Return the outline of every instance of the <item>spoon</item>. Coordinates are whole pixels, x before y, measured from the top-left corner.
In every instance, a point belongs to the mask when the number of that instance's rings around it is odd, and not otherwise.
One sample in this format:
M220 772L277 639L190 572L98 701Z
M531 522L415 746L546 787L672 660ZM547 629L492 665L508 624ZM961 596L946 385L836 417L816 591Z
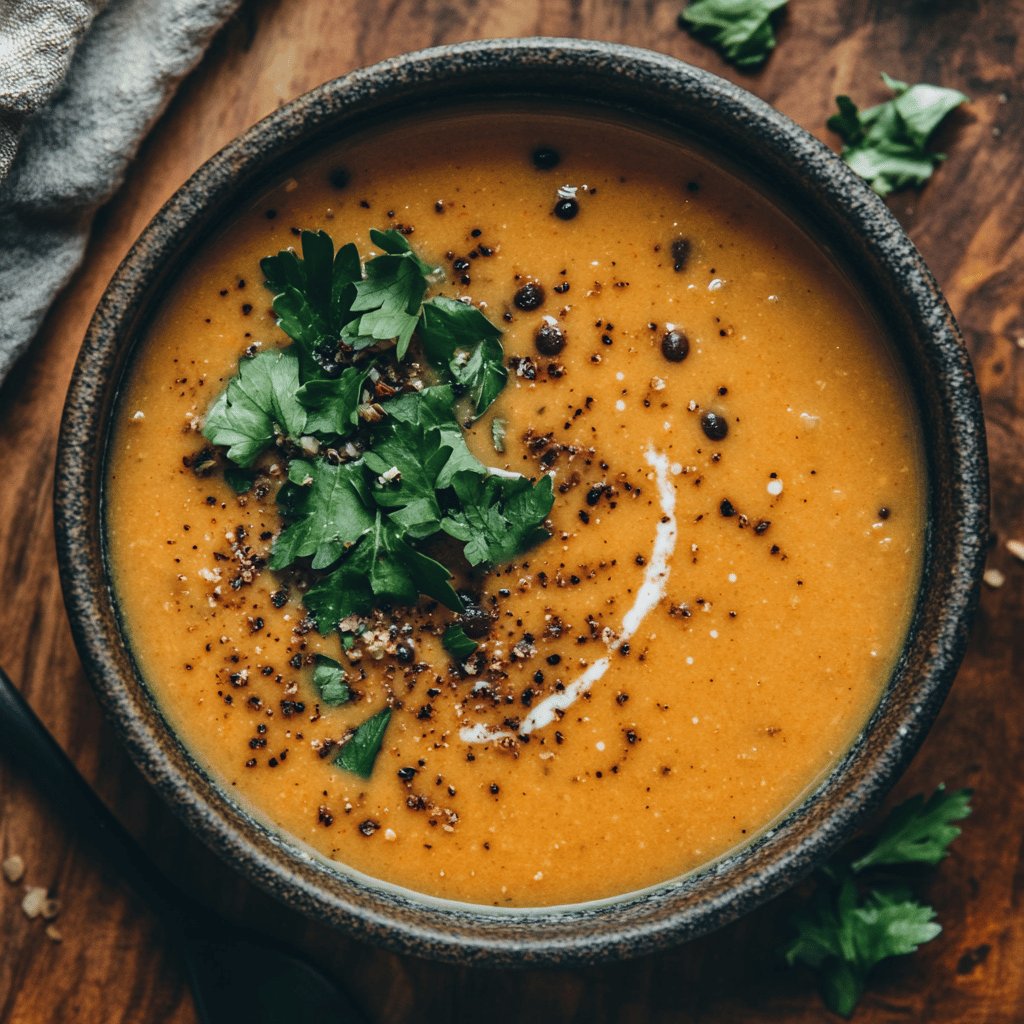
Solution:
M289 1020L313 1020L327 1024L366 1024L367 1019L345 992L294 953L249 930L229 924L171 883L158 869L90 787L0 667L0 750L25 772L79 834L86 835L108 866L125 880L152 906L183 957L198 1016L201 1024L231 1024L242 1019L248 1024L277 1024Z

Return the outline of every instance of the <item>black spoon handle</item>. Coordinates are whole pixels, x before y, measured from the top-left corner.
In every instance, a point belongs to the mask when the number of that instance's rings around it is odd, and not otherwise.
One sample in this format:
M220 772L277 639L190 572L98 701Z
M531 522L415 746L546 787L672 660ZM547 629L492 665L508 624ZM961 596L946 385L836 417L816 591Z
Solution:
M348 994L299 957L253 933L226 924L167 881L132 837L97 796L0 667L0 754L7 754L51 801L74 832L90 840L109 868L151 903L181 949L201 1022L244 1020L257 1024L294 1019L305 1019L342 1024L365 1024L366 1018Z
M52 802L73 833L86 836L101 854L108 869L131 884L141 896L152 901L165 921L179 919L189 901L159 873L147 855L96 794L32 710L1 667L0 670L0 753L7 754Z

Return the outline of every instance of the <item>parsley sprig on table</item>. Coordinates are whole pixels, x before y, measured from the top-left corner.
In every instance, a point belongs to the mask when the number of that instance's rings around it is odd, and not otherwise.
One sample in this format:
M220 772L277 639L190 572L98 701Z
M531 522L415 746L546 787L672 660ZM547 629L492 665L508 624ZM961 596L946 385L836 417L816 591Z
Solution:
M946 156L927 149L928 139L943 119L955 108L969 101L969 97L957 90L926 84L909 85L882 73L882 79L895 95L891 100L860 111L848 96L840 95L836 99L839 112L827 120L828 127L843 138L842 159L882 197L900 188L924 184L937 166Z
M787 0L693 0L680 14L680 22L693 33L719 49L725 59L743 69L754 69L764 62L777 44L771 20L775 12L786 6Z
M913 952L942 932L933 908L917 900L897 872L902 866L918 864L935 865L946 856L950 844L962 831L954 823L970 815L970 790L947 792L941 785L927 801L919 795L894 809L871 839L841 852L821 872L810 904L795 920L797 935L784 952L789 964L803 963L818 972L823 999L831 1010L848 1017L860 999L871 970L883 960Z
M475 306L443 296L425 297L437 274L397 231L370 231L379 253L364 262L351 242L338 249L324 231L301 233L301 256L289 249L260 262L280 327L293 344L247 354L206 415L204 437L226 450L228 483L242 493L252 484L262 463L286 461L288 474L277 495L283 527L273 542L269 565L274 571L299 570L307 576L304 604L322 634L332 631L344 618L392 605L409 606L425 595L454 611L464 610L449 567L433 557L442 537L460 543L467 567L504 563L549 535L543 525L553 503L552 481L494 472L472 455L461 424L485 413L507 381L500 331ZM335 763L360 774L368 775L389 719L385 711L361 724ZM329 660L318 663L313 679L325 703L342 703L350 698L342 668ZM435 379L425 382L407 359L415 337Z

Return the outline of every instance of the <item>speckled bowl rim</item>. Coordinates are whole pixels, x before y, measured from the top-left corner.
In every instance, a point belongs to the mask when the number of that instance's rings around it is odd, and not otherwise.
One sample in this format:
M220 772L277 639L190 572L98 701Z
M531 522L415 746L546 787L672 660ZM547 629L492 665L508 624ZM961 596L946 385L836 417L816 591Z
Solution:
M969 358L945 301L919 254L882 202L824 146L786 117L741 88L671 57L620 45L565 39L534 38L463 43L400 56L326 83L259 122L203 165L158 213L118 268L91 321L70 385L59 440L55 493L57 551L66 604L79 654L100 700L137 766L194 833L256 884L310 917L401 952L456 962L498 966L589 963L641 954L705 934L789 888L828 856L882 798L913 756L941 705L963 656L984 561L988 499L983 419ZM752 844L696 873L609 904L505 913L431 900L342 874L247 815L203 773L162 720L136 673L119 628L103 554L100 485L112 405L134 333L179 250L284 154L368 117L385 118L417 105L510 95L605 106L689 133L747 166L784 202L798 202L853 268L892 331L916 391L931 471L929 547L919 606L906 648L881 703L854 747L797 809Z

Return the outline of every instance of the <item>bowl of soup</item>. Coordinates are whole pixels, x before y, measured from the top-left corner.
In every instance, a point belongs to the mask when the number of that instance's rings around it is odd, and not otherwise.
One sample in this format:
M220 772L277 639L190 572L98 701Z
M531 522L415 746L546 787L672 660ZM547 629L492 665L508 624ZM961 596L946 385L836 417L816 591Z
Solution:
M717 928L792 885L827 857L885 795L925 736L960 663L983 562L987 501L983 424L969 361L951 314L920 256L879 199L818 141L746 91L669 57L609 44L530 38L473 43L405 55L325 84L262 121L202 166L155 217L117 272L94 315L68 394L58 457L56 503L60 571L75 639L97 693L141 771L202 839L259 885L316 919L414 955L495 965L587 962L643 953Z

